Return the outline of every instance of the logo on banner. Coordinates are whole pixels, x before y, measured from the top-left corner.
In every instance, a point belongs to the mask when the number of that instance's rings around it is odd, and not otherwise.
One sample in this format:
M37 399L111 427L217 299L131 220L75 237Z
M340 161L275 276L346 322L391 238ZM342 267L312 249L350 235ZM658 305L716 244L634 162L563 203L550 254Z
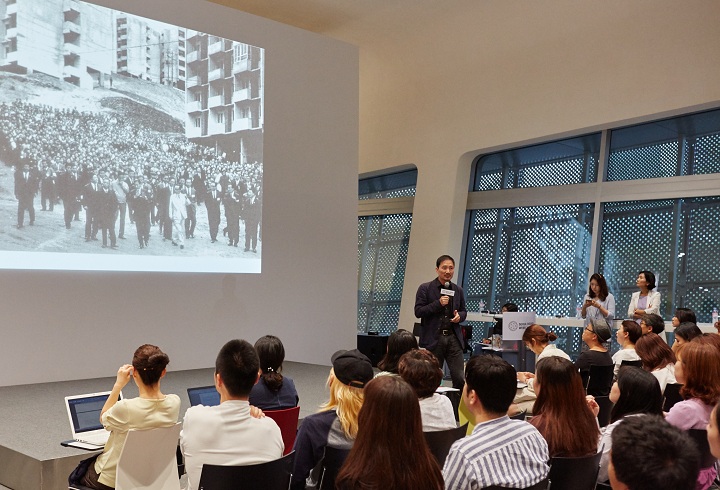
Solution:
M519 326L518 322L514 321L510 321L508 325L509 330L513 331L513 332L518 330Z

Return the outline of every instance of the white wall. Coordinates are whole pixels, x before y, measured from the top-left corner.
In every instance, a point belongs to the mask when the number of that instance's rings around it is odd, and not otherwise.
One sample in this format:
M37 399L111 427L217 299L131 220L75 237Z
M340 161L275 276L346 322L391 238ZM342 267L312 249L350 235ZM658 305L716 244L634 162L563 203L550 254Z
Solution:
M329 364L329 356L337 349L355 347L356 299L356 238L358 123L358 49L350 45L206 2L186 0L98 0L98 4L266 48L263 240L263 272L259 275L39 272L35 271L0 271L0 309L3 313L0 342L0 386L114 375L120 364L129 362L135 348L145 342L158 344L171 358L169 369L178 370L212 366L220 345L232 338L244 338L252 342L268 332L278 335L285 344L288 360Z
M709 0L638 0L578 1L570 0L516 1L453 1L438 8L435 17L422 24L398 26L398 30L358 41L361 48L360 120L360 174L415 163L419 172L399 326L410 329L414 320L413 305L418 284L435 278L434 261L442 253L460 256L471 160L475 156L492 150L594 130L625 122L645 120L697 108L720 106L720 37L720 2ZM350 40L354 34L340 27L327 34Z

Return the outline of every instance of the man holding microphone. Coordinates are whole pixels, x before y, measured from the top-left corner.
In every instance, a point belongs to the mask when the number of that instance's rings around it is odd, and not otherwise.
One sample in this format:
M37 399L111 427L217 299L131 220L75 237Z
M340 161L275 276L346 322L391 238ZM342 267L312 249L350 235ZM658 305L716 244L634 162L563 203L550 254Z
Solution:
M441 366L446 361L449 367L454 388L462 390L464 383L463 335L459 323L465 320L467 315L465 300L463 290L458 285L450 282L454 275L455 262L453 258L447 255L441 255L436 262L437 279L420 285L416 294L415 311L415 316L421 319L420 346L429 350L436 356Z

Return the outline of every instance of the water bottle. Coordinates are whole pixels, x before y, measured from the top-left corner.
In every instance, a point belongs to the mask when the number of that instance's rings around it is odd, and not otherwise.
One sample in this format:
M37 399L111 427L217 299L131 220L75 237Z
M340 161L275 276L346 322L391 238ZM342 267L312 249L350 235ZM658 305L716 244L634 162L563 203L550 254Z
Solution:
M576 317L574 318L581 319L582 317L582 305L580 304L578 304L576 308Z
M714 326L717 321L718 321L718 308L716 307L714 307L712 311L712 322Z

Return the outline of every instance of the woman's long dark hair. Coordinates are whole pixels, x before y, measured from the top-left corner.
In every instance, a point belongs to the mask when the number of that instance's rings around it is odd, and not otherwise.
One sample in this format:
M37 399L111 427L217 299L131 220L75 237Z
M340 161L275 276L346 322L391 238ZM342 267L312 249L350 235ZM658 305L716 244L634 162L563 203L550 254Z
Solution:
M617 380L620 396L611 411L611 423L616 421L627 415L636 414L649 414L662 416L663 396L657 378L649 372L638 367L626 366L620 369Z
M285 356L284 346L278 337L271 335L266 335L257 340L254 346L259 358L261 371L262 371L261 378L268 388L273 391L279 391L283 385L282 366Z
M392 333L388 339L387 347L387 351L384 357L378 364L378 368L383 371L390 372L396 374L398 373L398 363L403 354L413 349L417 349L418 345L415 336L409 331L403 329L399 329Z
M422 425L418 399L414 391L404 380L396 376L380 376L369 382L364 389L365 400L359 414L359 425L358 434L350 453L336 478L336 488L346 490L367 490L372 489L415 490L420 488L428 490L443 490L444 483L441 471L430 451L422 431Z
M541 360L536 366L536 383L540 385L538 394L533 409L534 416L530 421L540 432L547 441L550 456L575 457L583 456L596 452L598 440L600 434L595 417L587 405L585 392L580 375L571 361L552 355Z

